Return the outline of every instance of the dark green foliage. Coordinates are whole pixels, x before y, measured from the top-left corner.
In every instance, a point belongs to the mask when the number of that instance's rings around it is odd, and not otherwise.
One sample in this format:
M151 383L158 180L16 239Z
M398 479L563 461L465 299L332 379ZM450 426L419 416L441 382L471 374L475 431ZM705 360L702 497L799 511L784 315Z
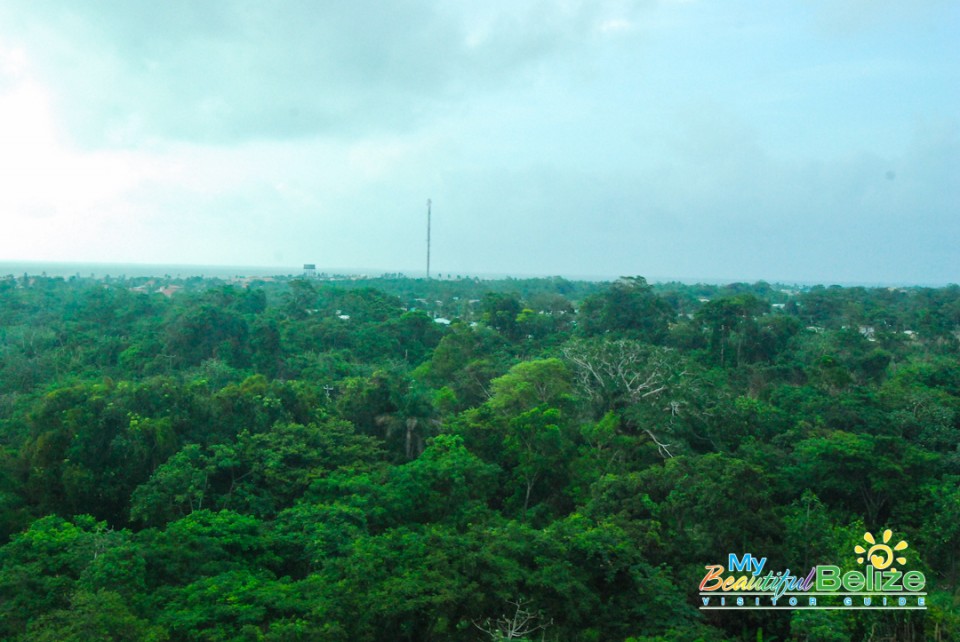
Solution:
M610 335L653 343L662 343L666 337L670 320L675 316L675 312L666 300L657 295L643 277L624 277L609 286L607 290L589 297L583 301L578 316L578 326L581 333L586 336Z
M69 608L52 611L29 623L26 634L19 639L44 642L86 642L92 640L119 642L160 642L169 639L167 632L160 626L152 625L146 620L138 617L132 612L121 595L114 591L102 590L93 593L79 590L73 597Z
M550 280L405 279L396 275L364 280L282 279L239 284L199 279L67 280L32 277L0 280L0 638L14 640L480 641L502 636L517 613L529 616L527 639L594 642L602 640L944 640L960 638L960 526L960 288L787 288L762 282L724 285L649 284L640 276L605 284ZM720 614L697 610L696 589L705 567L733 552L764 554L779 569L843 560L862 535L889 527L910 541L910 565L927 573L929 610L914 614L826 611Z

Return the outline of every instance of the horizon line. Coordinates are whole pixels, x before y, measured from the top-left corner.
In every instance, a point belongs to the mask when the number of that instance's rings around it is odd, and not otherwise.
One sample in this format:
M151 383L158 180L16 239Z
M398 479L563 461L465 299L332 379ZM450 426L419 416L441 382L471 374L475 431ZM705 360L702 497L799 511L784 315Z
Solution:
M140 274L132 276L171 276L172 270L187 271L191 270L224 272L241 270L254 271L256 274L234 274L235 277L263 276L290 277L303 275L303 267L276 265L254 265L203 263L174 263L87 261L52 261L32 259L0 261L0 276L16 275L12 272L2 273L10 267L26 267L49 268L58 273L49 276L77 276L82 265L96 269L91 273L102 272L106 268L132 268L138 270L163 269L164 273ZM422 269L409 272L403 270L361 267L316 267L315 273L333 276L362 276L377 278L387 275L398 275L403 278L441 281L478 278L482 280L533 279L561 278L573 281L600 282L614 282L622 278L639 275L629 272L617 275L583 274L514 273L489 271L457 274L453 271L438 272L451 278L440 278L423 275ZM886 287L940 288L958 285L957 281L929 281L925 282L897 281L818 280L804 279L704 277L651 275L641 275L651 284L665 284L677 282L687 285L729 285L737 283L778 285L800 287L832 286L881 288ZM181 279L197 276L208 278L208 274L192 274L185 276L178 274ZM129 276L119 273L102 273L100 276ZM25 271L30 277L42 274Z

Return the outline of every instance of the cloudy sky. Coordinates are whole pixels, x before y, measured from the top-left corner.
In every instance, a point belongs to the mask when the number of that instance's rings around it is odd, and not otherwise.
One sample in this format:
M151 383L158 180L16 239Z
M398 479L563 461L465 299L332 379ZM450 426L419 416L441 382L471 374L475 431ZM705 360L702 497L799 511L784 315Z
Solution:
M935 283L960 282L960 4L951 0L722 0L390 1L96 0L5 0L0 6L0 261L70 261L343 267L424 273L426 200L433 199L433 271L446 274L645 275L652 278Z

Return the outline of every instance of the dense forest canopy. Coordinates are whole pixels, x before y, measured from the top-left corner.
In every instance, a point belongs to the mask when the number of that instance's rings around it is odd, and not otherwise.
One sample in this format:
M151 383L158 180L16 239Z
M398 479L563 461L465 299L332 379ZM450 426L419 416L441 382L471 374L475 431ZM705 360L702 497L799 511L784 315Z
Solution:
M566 641L635 640L960 640L960 288L787 287L765 283L720 285L649 284L639 276L604 284L551 279L271 279L230 282L214 279L66 279L24 275L0 280L0 638L14 640L361 640L458 641L522 638ZM698 611L697 587L705 568L733 552L763 552L776 568L804 568L846 557L865 532L890 528L910 542L911 565L927 574L927 611Z

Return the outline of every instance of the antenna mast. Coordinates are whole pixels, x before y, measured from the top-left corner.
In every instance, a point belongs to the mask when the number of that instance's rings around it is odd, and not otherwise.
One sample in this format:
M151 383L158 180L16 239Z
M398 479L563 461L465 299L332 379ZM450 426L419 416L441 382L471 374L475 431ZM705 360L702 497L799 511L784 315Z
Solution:
M426 276L428 280L430 277L430 261L431 239L431 201L429 198L427 201L427 248L426 271Z

